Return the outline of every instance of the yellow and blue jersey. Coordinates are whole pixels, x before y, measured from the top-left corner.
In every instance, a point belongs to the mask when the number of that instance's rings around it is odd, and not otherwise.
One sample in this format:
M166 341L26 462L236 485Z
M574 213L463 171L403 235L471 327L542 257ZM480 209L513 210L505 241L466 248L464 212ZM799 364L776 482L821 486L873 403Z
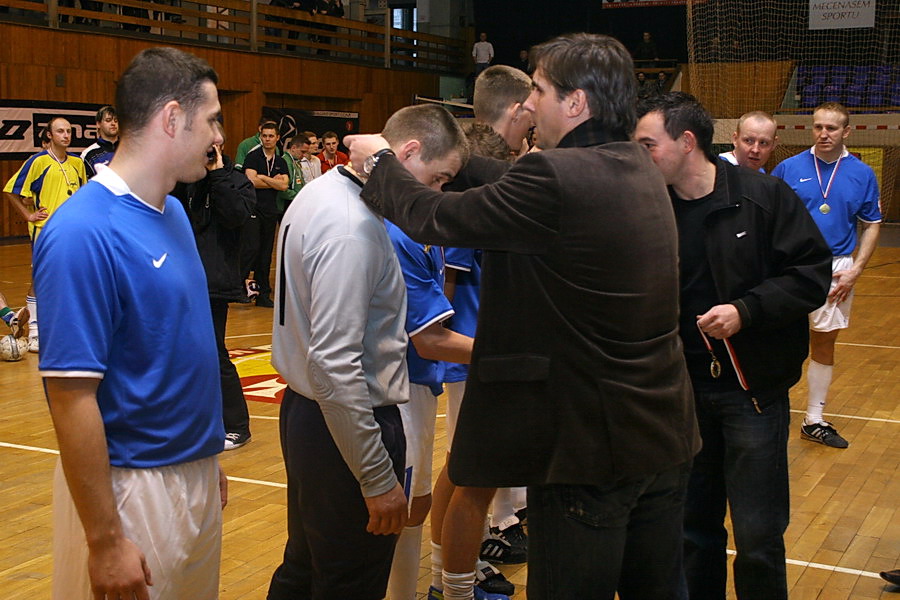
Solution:
M42 208L47 209L48 219L35 223L29 223L29 234L34 241L51 215L78 189L87 181L84 164L81 158L73 154L67 154L65 161L61 162L44 150L30 157L4 186L4 192L20 195L33 200L35 210Z

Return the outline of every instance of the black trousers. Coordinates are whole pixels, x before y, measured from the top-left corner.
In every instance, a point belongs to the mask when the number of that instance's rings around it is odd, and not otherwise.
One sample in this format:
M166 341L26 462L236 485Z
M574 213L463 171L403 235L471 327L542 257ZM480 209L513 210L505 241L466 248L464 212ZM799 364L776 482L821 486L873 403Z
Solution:
M283 562L274 573L267 596L268 600L323 600L335 598L361 600L376 600L384 598L397 536L373 535L366 531L369 515L359 484L342 457L329 431L318 403L288 388L282 401L280 419L280 437L287 475L287 505L288 537ZM375 419L381 430L381 438L391 458L398 481L402 481L406 449L406 442L398 406L373 408Z
M248 409L236 368L229 358L225 343L225 336L228 308L228 304L226 300L211 299L212 315L218 353L223 404L223 420L226 433L233 433L250 434Z

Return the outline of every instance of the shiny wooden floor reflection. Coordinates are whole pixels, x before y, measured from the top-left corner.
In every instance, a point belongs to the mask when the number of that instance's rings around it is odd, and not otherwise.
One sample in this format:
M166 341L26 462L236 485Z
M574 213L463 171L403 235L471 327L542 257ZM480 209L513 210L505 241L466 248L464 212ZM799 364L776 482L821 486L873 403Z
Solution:
M832 392L826 413L852 445L843 452L800 440L797 430L807 393L803 381L792 391L793 423L789 449L792 487L792 519L786 538L791 599L900 599L900 592L876 577L879 570L900 568L900 247L880 247L858 284L851 328L840 336ZM229 348L260 350L236 356L249 398L253 439L248 446L221 456L230 479L230 501L225 513L221 592L222 600L263 599L272 571L279 564L285 538L285 478L278 439L278 405L272 402L273 376L265 350L270 341L272 310L248 305L232 305L228 328ZM0 599L49 598L51 572L50 545L50 482L57 447L37 372L37 355L29 355L19 363L0 363ZM0 289L14 307L22 304L30 279L30 257L28 245L0 246ZM518 588L515 600L526 599L526 567L502 568ZM424 597L430 575L426 527L421 566L420 595ZM436 474L445 448L444 422L440 418L435 450Z

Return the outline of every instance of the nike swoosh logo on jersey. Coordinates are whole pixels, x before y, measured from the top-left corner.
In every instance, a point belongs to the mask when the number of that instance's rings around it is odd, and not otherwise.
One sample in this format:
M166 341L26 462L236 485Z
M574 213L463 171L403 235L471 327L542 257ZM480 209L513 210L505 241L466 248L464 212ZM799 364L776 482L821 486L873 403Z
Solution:
M800 177L799 182L802 183L812 180L811 176L810 178L801 178Z
M167 253L165 253L158 259L156 259L152 260L153 266L158 269L160 268L165 261L167 257Z

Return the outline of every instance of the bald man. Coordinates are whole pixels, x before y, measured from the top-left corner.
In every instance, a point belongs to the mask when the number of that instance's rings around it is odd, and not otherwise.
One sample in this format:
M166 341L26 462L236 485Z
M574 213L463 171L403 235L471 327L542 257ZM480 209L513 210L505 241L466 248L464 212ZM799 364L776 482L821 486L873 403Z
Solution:
M738 122L736 130L732 135L733 151L718 154L720 158L733 164L753 169L765 173L764 167L778 142L777 133L777 123L771 115L763 111L752 111L741 116Z

